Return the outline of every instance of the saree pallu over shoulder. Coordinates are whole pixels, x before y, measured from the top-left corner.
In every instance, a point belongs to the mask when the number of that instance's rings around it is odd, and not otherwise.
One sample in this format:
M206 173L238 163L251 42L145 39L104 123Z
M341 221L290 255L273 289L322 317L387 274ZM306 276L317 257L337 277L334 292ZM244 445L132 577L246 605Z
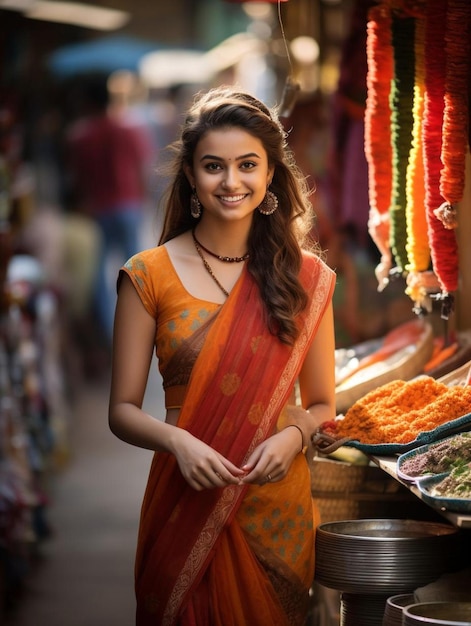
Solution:
M309 305L300 318L301 334L293 347L283 344L267 331L263 306L259 296L257 286L246 269L211 327L193 369L180 415L178 425L217 450L240 467L255 448L273 431L282 408L287 402L306 353L333 292L335 274L316 257L305 253L300 275L309 297ZM137 625L141 626L177 624L191 597L196 598L197 586L207 584L206 574L213 559L216 563L223 553L228 554L227 541L229 536L245 537L240 522L232 524L239 509L245 511L243 518L247 521L246 497L257 493L254 487L236 486L198 492L192 489L183 478L174 457L164 452L154 456L142 509L136 563ZM261 592L272 595L274 610L282 613L283 609L274 592L273 581L264 572L260 572ZM283 486L279 483L256 488L260 490ZM288 620L283 618L273 623L288 624ZM255 544L261 539L254 533L253 537ZM261 569L256 558L255 570ZM243 624L232 620L226 623Z

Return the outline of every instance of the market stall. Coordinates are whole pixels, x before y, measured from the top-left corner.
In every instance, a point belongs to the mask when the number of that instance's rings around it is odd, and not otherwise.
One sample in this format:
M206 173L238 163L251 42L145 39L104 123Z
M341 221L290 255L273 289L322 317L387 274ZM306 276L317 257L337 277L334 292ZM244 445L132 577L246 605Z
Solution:
M456 534L462 554L468 552L471 523L471 488L469 459L471 423L471 399L469 245L471 198L469 180L469 89L471 6L466 0L439 0L432 2L382 1L373 4L368 13L366 45L367 65L367 95L365 111L365 152L368 164L369 233L382 256L376 270L379 292L400 276L417 319L399 326L379 340L365 342L337 352L337 419L323 425L313 439L315 450L313 474L325 463L344 462L344 473L357 476L361 465L381 471L389 491L403 490L438 524ZM340 592L339 618L342 626L354 624L381 626L389 594L414 594L423 583L410 580L406 588L394 588L401 576L379 589L379 583L391 562L392 552L386 547L386 564L381 565L381 545L392 537L399 542L402 533L393 527L396 520L414 520L415 510L404 495L396 499L396 511L381 525L383 492L377 495L377 509L368 517L360 510L335 517L325 510L318 537L317 581ZM459 440L466 453L453 455L455 464L420 477L406 475L398 462L408 455L417 461L419 453L449 456L450 441L457 447ZM471 603L467 574L461 574L468 587L459 600ZM421 557L408 557L408 572L421 562ZM346 487L343 495L353 497L366 483L351 489ZM434 574L437 579L454 569L449 564ZM342 550L346 550L348 573L341 570ZM364 564L354 564L354 560L370 554ZM434 622L424 619L423 623L470 623L470 621ZM360 580L360 588L351 589L352 582ZM379 526L372 532L372 518ZM330 558L321 558L325 548Z
M365 394L332 423L325 423L313 439L317 451L313 464L313 494L319 505L322 518L317 537L316 591L323 601L329 596L328 588L336 590L341 625L367 624L373 626L393 626L396 622L383 622L388 600L399 594L413 596L402 608L422 601L417 590L439 582L444 576L454 572L456 585L463 587L458 598L461 604L471 604L468 559L471 523L471 388L469 384L471 365L471 360L439 380L424 375L409 381L395 380ZM349 508L332 512L315 489L320 479L319 470L323 463L331 465L328 471L331 483L341 467L344 478L340 493L324 493L324 498L342 498ZM431 536L452 533L455 544L446 548L452 560L447 563L440 562L440 547L427 545L427 530L430 524L436 524ZM371 478L365 480L366 471L372 472L372 466L383 476L383 489L372 489ZM441 600L451 602L457 600L449 588L440 588ZM427 564L426 582L420 567L430 558L435 562ZM406 546L407 555L402 557L398 546ZM370 509L358 507L367 500ZM416 541L425 554L418 554ZM354 486L351 478L360 477ZM456 607L462 614L467 608ZM408 527L415 524L415 533ZM411 545L404 543L406 536Z

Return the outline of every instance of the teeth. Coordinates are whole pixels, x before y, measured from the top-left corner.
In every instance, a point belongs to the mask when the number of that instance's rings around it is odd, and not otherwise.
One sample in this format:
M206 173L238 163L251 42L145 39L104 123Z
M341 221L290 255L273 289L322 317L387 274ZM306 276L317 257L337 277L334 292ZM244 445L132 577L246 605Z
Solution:
M234 202L241 200L246 196L243 193L242 195L234 196L221 196L221 198L223 201Z

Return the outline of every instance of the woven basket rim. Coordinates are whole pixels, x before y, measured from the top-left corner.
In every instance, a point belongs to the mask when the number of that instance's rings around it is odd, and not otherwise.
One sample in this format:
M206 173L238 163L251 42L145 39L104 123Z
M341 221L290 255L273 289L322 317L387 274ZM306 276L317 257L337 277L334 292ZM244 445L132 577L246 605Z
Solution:
M436 380L439 382L445 384L451 384L455 385L464 384L465 381L468 374L471 369L471 359L456 369L441 377Z

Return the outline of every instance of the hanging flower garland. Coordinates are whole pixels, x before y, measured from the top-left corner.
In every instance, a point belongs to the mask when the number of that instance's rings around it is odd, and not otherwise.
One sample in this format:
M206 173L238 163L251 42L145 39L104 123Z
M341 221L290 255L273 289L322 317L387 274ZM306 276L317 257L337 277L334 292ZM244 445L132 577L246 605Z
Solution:
M453 309L453 293L458 287L458 254L455 230L457 223L455 205L462 199L465 180L465 161L469 140L468 84L471 73L471 2L467 0L383 0L378 6L370 10L367 41L368 74L367 79L368 94L365 118L365 152L369 167L370 216L368 227L370 234L381 252L381 265L390 260L391 250L400 273L408 272L408 292L420 309L431 293L442 302L442 317L446 320ZM391 190L389 210L386 215L383 202L388 183ZM384 104L391 75L388 71L394 71L389 97L390 111ZM388 139L392 140L391 171L388 178ZM427 271L431 258L433 271ZM389 246L385 237L389 229ZM390 114L390 129L386 127ZM392 61L388 66L388 52ZM425 189L420 185L423 177Z
M471 5L468 0L448 0L447 22L445 36L446 58L446 70L441 158L443 165L440 182L440 193L450 207L445 207L445 214L456 211L454 205L462 199L465 185L465 159L468 146L468 94L470 39L470 25ZM446 220L443 221L445 228L455 228L457 224L456 219ZM436 214L439 219L443 211L437 210Z
M391 247L398 270L404 273L407 263L406 243L407 234L405 208L406 204L406 193L405 195L407 167L411 145L413 121L412 111L413 105L415 55L414 44L415 19L411 17L403 17L397 12L393 12L392 19L392 42L394 53L394 76L391 92L391 129L393 158L392 163L393 168L392 191L390 209L390 237Z
M406 292L414 302L416 310L420 311L431 308L426 289L423 288L421 274L428 269L430 262L430 249L428 241L427 224L425 209L425 196L422 133L422 123L424 107L425 75L424 43L425 31L425 16L418 16L416 20L415 33L415 75L413 117L412 146L409 157L406 180L406 215L407 237L406 247L408 262L406 268L408 272Z
M456 119L453 110L454 85L453 74L454 58L453 47L446 43L443 25L446 24L447 40L457 35L450 31L457 10L450 4L456 0L434 0L428 7L425 37L426 94L425 98L423 132L426 193L426 211L429 241L434 272L438 280L442 303L442 317L447 320L454 306L452 292L457 290L458 276L458 254L456 236L453 228L445 227L443 222L437 215L437 207L442 207L446 201L442 194L450 192L450 165L453 161L449 152L450 144L449 132L453 125L450 119ZM442 158L446 159L448 164L443 185L441 175ZM444 125L445 101L449 103L447 114L447 123ZM467 47L466 43L457 39L458 44ZM442 154L442 138L446 150Z
M393 73L393 61L391 41L391 16L389 7L384 3L371 8L368 15L366 51L367 55L367 94L365 114L365 154L368 165L369 189L369 212L368 231L381 255L381 259L376 269L376 277L378 281L378 290L382 291L387 284L392 261L389 239L389 208L391 195L392 173L392 156L390 132L391 116L389 98Z

